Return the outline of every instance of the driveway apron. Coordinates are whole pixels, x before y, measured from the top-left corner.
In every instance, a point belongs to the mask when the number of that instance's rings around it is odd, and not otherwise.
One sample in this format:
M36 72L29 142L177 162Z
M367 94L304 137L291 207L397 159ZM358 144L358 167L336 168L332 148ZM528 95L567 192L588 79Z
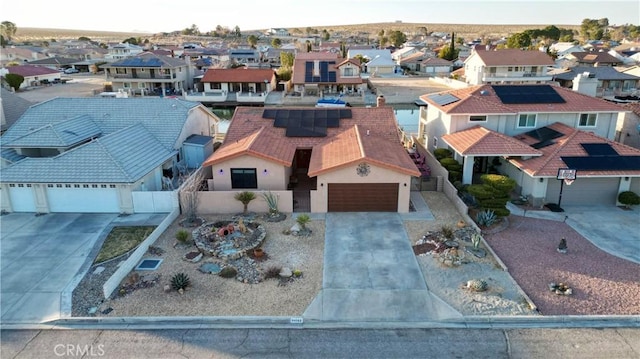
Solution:
M304 313L304 318L328 321L426 321L461 316L457 312L429 292L399 214L395 213L327 213L326 220L323 283L323 289Z

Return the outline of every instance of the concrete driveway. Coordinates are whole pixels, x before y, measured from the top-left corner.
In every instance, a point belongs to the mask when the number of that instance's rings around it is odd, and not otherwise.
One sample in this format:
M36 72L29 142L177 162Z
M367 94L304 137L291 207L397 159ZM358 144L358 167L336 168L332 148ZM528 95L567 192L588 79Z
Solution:
M69 315L71 310L71 292L90 266L99 248L95 248L97 243L101 243L114 225L158 225L166 215L135 215L120 217L116 214L51 214L36 216L32 213L13 213L0 217L0 287L1 323L42 323Z
M435 320L461 316L458 312L430 293L414 254L400 215L396 213L327 213L326 222L323 280L323 289L303 314L304 318L328 321L379 321L398 322Z
M515 215L560 221L564 221L581 235L603 251L618 257L640 264L640 208L634 208L630 210L626 210L613 206L562 206L565 212L555 212L530 210L526 212L508 202L507 207Z

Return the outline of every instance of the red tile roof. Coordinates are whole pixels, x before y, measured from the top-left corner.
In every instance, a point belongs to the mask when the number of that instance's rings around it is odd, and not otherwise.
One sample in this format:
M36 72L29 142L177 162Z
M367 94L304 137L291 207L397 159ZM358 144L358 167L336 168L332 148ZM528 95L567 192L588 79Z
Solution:
M432 106L437 108L448 114L514 114L524 112L537 112L548 113L571 112L575 113L582 112L624 112L619 106L613 103L586 95L555 85L551 85L556 92L565 100L565 103L517 104L503 104L500 99L495 93L491 85L479 85L461 89L441 92L438 94L451 94L461 100L443 106L438 104L429 98L430 94L420 96L420 99ZM501 86L519 86L517 85L498 85Z
M18 65L16 66L10 66L6 68L10 73L20 75L24 77L28 77L46 75L57 74L61 73L57 70L42 66L26 65Z
M504 50L488 51L477 51L469 57L476 56L480 57L484 64L488 66L542 66L546 65L550 66L554 65L553 59L545 53L540 51L525 51L517 49L502 49Z
M265 81L271 82L275 74L273 70L265 69L235 68L237 69L207 69L201 82L214 82L218 83L223 82L250 83L261 83Z
M442 136L442 140L450 146L457 152L462 155L485 156L541 156L542 152L533 148L519 140L480 126L474 126L474 127L454 133Z
M563 134L563 136L555 139L552 145L539 149L544 155L540 157L536 157L525 160L517 158L509 160L510 162L528 174L535 177L556 177L559 168L566 168L567 164L562 161L561 157L578 156L587 156L588 154L580 144L604 143L609 144L619 155L626 156L640 156L640 150L634 148L596 135L590 132L579 130L569 126L559 123L554 123L548 127ZM623 170L601 171L591 171L581 170L577 172L578 181L580 177L599 176L640 176L640 170ZM533 144L539 142L537 139L524 135L515 136L526 144Z
M595 64L596 63L606 63L610 64L617 63L622 63L622 61L613 56L606 52L572 52L570 55L576 58L578 62Z
M225 137L224 143L204 162L203 166L210 166L239 156L248 155L270 160L286 166L292 165L296 149L305 148L312 148L312 154L309 173L314 175L364 159L374 164L419 177L419 172L400 141L396 119L392 107L351 108L352 118L341 119L339 128L327 128L327 137L285 137L285 129L273 127L274 120L262 118L265 108L249 107L237 107ZM277 109L300 109L320 111L326 111L326 109L303 107L279 108Z

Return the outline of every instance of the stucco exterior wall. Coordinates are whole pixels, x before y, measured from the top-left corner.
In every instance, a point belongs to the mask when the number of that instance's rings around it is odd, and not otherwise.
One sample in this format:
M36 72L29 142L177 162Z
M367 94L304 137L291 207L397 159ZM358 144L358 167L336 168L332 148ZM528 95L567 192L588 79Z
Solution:
M291 172L290 168L278 163L271 162L260 158L244 155L211 167L215 191L225 191L238 190L232 188L231 177L231 168L256 168L258 190L286 190L288 182L289 176Z
M411 176L370 164L370 175L362 177L356 173L357 164L353 165L344 167L324 174L318 175L317 182L317 189L311 199L312 212L327 212L328 208L328 192L327 188L329 183L399 183L398 206L398 212L405 213L409 211L409 205Z
M235 194L243 190L232 190L230 191L205 191L199 192L199 200L197 210L197 214L231 214L240 213L244 210L242 203L234 199ZM293 212L293 191L270 191L274 194L278 196L278 208L280 212L287 213ZM248 211L259 213L267 213L269 209L267 204L262 195L263 191L253 191L256 195L256 199L250 202L248 206Z

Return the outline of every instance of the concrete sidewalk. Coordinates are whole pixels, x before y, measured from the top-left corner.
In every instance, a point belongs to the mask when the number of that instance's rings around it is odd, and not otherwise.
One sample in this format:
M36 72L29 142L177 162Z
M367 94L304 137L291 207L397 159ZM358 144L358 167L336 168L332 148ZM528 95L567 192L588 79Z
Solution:
M156 225L166 218L166 214L139 214L121 217L116 214L97 214L59 213L36 216L32 213L13 213L0 217L0 250L1 259L0 280L0 289L1 323L40 323L61 318L63 313L70 312L72 284L80 281L90 266L99 248L96 248L106 237L114 225Z
M397 213L328 213L326 217L326 231L323 278L323 289L303 314L304 319L328 321L406 321L411 322L460 318L460 314L429 291L412 249L401 219Z

